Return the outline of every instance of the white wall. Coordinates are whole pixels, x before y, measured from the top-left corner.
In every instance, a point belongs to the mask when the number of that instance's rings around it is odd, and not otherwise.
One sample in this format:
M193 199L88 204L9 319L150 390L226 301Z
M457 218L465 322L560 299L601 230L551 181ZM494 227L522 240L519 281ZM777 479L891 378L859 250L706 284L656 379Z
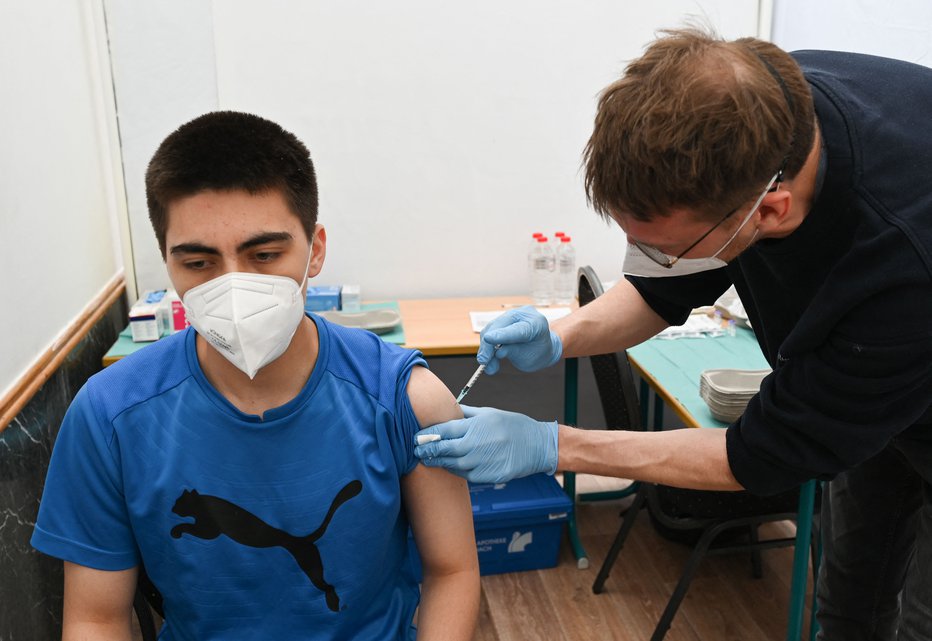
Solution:
M138 280L143 289L167 284L145 215L140 176L159 139L198 110L210 109L209 72L215 67L218 106L253 111L279 122L307 142L319 173L322 220L331 239L321 283L360 283L365 299L526 292L525 252L532 231L572 233L582 263L592 263L606 279L617 278L624 249L622 232L604 225L585 205L579 168L581 152L590 131L597 95L662 27L679 26L689 16L701 16L728 37L757 34L758 1L674 0L646 3L595 0L579 4L552 0L477 1L463 5L419 0L315 2L230 0L181 3L173 1L169 11L151 2L146 9L108 2ZM145 141L131 139L125 132L145 129ZM212 12L212 32L205 24L205 6ZM181 73L201 81L182 85ZM136 104L132 113L124 109L130 99ZM163 57L176 62L159 66Z
M865 53L889 57L932 66L932 3L928 0L862 0L855 2L848 0L822 0L815 2L804 0L774 0L774 11L772 41L787 50L808 49L825 49Z
M581 152L591 130L597 92L620 74L626 60L636 56L658 27L682 25L685 13L704 13L729 37L757 33L757 3L675 1L638 3L603 0L585 2L480 0L466 4L414 0L293 3L283 0L262 3L261 11L249 0L224 1L213 4L219 102L223 107L262 113L296 132L309 145L319 173L322 223L327 226L330 245L321 282L361 282L365 298L471 295L523 292L527 290L526 253L531 232L563 230L573 236L581 262L593 264L606 279L617 277L624 248L622 232L605 224L586 207L579 168Z
M119 174L119 149L115 134L103 18L99 2L88 0L33 0L0 3L0 74L4 99L0 101L0 332L0 397L13 384L121 269L119 218L123 216L122 178Z
M680 24L686 15L702 16L729 38L755 32L757 22L768 24L770 0L740 2L672 0L647 4L598 0L582 3L483 0L467 5L408 0L383 3L269 2L182 0L143 4L106 1L109 24L105 27L102 0L34 0L0 3L0 75L7 100L0 101L0 321L0 395L12 384L125 264L131 280L134 260L143 289L167 283L146 215L142 179L146 163L160 140L183 120L218 107L256 110L295 130L310 146L320 173L323 222L329 227L331 246L323 280L362 283L366 297L457 295L523 291L525 238L532 231L566 230L574 235L582 262L594 264L606 280L617 277L623 251L621 233L605 226L585 207L578 167L598 93L651 38L655 29ZM932 66L932 4L925 0L820 0L773 0L772 40L783 47L844 49L891 56ZM130 212L127 223L109 64L113 64Z
M156 2L127 2L123 0L104 0L120 130L136 280L139 290L165 288L168 284L163 261L149 221L145 197L144 174L149 161L161 141L181 124L203 113L218 109L210 0L160 0Z

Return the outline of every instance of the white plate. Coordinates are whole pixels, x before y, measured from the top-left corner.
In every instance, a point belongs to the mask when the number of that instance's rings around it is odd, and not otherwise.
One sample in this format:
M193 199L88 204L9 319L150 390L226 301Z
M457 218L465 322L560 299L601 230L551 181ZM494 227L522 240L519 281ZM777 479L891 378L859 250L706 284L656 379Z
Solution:
M740 418L744 414L744 409L739 411L735 410L729 411L723 411L717 408L710 407L710 412L715 419L725 423L732 423Z
M715 369L710 369L701 373L700 388L704 380L709 389L724 395L753 395L759 390L762 380L771 373L771 369L759 370Z
M325 311L317 312L318 315L331 322L347 327L364 329L378 334L387 333L396 327L401 321L400 313L392 309L376 309L359 312Z
M731 423L738 419L744 412L750 399L758 392L762 381L772 370L754 370L715 369L702 372L700 379L700 396L706 402L713 417L722 422Z

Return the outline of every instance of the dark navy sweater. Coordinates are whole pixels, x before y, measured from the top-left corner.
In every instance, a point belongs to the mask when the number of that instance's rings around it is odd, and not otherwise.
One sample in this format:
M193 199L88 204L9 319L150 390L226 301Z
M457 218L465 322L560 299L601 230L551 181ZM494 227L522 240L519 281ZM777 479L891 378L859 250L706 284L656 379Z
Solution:
M712 303L733 282L745 306L763 352L774 369L742 417L727 430L727 456L736 479L751 492L769 495L810 478L826 479L878 453L894 440L929 481L932 474L932 236L932 69L900 61L858 54L803 50L794 54L810 84L826 151L824 184L801 226L785 239L760 241L725 268L684 277L651 279L628 277L651 307L671 324L683 324L691 308Z

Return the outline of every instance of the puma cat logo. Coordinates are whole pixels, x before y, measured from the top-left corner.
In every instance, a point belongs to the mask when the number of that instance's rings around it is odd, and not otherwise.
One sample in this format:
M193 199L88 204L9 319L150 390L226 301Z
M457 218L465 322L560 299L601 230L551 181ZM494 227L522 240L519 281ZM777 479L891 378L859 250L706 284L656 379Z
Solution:
M269 525L258 517L229 501L215 496L199 494L196 490L184 490L171 510L180 516L194 518L194 523L186 522L174 526L170 533L173 538L180 538L184 533L203 539L214 539L223 534L241 545L259 548L281 547L290 553L314 586L325 594L328 608L335 612L339 611L339 599L334 587L325 581L321 556L315 542L323 536L335 512L341 505L361 492L362 484L358 479L348 483L337 493L321 525L313 532L304 536L295 536Z

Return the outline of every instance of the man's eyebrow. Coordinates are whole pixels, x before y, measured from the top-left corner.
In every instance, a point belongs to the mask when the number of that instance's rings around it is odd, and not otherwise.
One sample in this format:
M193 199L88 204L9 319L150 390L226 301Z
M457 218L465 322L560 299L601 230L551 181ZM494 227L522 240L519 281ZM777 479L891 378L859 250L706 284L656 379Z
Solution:
M241 243L237 248L238 253L256 246L272 242L276 242L289 241L293 240L293 236L287 232L263 232Z
M192 253L199 253L215 255L219 255L219 252L216 248L208 246L198 242L192 242L190 243L183 243L176 245L171 248L169 253L173 255L177 254Z
M248 239L237 246L237 252L243 252L253 247L272 242L276 242L289 241L293 240L293 236L287 232L262 232ZM195 253L215 255L221 254L218 249L204 244L200 242L190 242L188 243L181 243L172 247L169 251L171 255L190 253Z

